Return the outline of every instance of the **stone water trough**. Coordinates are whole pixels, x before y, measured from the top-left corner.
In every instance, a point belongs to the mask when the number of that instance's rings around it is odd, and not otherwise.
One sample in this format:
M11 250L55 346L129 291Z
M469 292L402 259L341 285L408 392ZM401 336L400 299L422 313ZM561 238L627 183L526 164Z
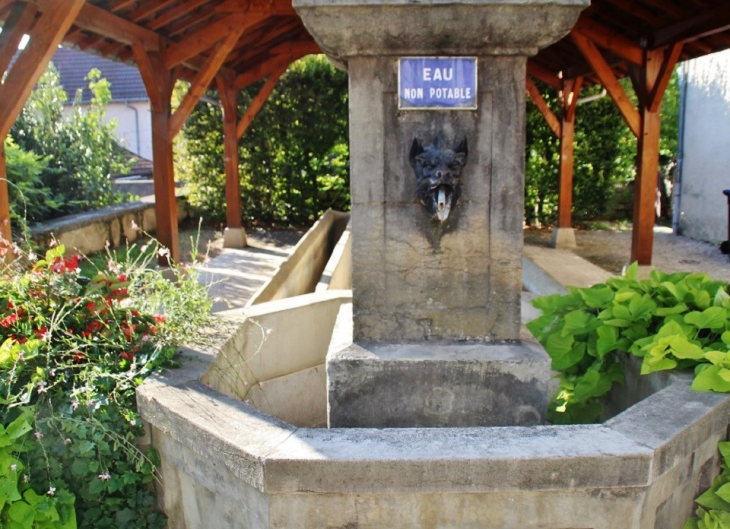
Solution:
M150 444L160 452L160 507L169 515L169 528L205 529L262 528L340 528L665 529L682 528L698 490L707 487L718 470L717 442L726 438L730 404L727 396L691 392L688 375L633 377L614 395L618 413L602 424L583 426L527 426L420 428L327 428L326 356L351 343L352 323L349 284L349 230L343 231L314 291L221 313L222 325L211 331L208 345L185 348L183 367L148 379L138 391L139 410L148 426ZM312 237L331 247L316 226L300 245L312 252ZM534 341L529 346L547 363L546 355ZM295 272L291 267L283 266L287 276ZM281 284L284 277L277 276L271 282ZM299 268L308 266L299 257Z

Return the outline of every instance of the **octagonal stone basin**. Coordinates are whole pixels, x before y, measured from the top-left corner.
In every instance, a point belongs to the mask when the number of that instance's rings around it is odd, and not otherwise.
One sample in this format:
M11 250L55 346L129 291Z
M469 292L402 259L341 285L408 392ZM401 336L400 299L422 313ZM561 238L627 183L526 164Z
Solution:
M325 357L338 311L350 301L350 291L324 290L223 313L220 325L206 330L208 345L185 348L183 367L149 378L138 390L138 407L149 431L148 441L161 455L159 491L160 507L168 514L170 528L222 529L245 528L335 529L431 528L488 529L680 529L693 509L693 498L710 483L719 470L717 442L726 438L730 409L729 396L690 391L690 374L641 377L630 375L625 388L615 394L616 414L602 424L581 426L434 428L322 428L326 412Z

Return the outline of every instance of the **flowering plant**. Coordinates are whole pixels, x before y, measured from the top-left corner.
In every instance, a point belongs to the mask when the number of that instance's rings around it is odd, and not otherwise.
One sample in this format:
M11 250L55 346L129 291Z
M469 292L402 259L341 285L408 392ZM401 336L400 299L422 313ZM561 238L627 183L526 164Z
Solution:
M132 442L144 432L136 410L135 389L152 371L170 363L179 342L190 338L191 331L208 317L210 306L205 288L198 284L195 274L178 266L177 288L163 278L161 272L147 268L148 262L109 263L90 278L80 274L78 256L66 257L63 245L50 249L41 261L29 254L25 268L17 262L0 275L0 401L3 410L0 425L11 442L4 443L0 429L0 526L14 528L50 527L149 528L165 526L165 517L154 509L153 485L156 454L152 450L142 453ZM53 508L52 522L43 518Z

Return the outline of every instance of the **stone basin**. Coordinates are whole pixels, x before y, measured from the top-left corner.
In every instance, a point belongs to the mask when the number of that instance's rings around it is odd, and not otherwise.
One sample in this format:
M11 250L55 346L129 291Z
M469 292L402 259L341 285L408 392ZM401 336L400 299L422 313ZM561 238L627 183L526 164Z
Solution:
M640 529L680 529L693 509L693 498L710 483L719 470L717 442L726 438L730 412L729 396L690 391L691 374L629 378L626 386L616 393L617 413L602 424L570 426L427 428L322 428L327 412L325 354L348 339L346 333L332 333L337 313L351 302L348 290L325 290L223 313L221 326L208 330L209 345L185 348L183 367L149 378L138 390L139 410L149 429L148 442L161 453L159 503L169 517L169 528L321 528ZM273 329L265 341L266 329Z

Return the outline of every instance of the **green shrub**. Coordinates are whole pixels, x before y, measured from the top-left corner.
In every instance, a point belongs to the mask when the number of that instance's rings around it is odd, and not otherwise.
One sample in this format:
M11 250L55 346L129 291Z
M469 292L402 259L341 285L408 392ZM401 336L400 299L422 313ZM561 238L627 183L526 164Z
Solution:
M67 96L60 85L60 78L56 69L51 64L41 78L11 130L10 135L18 146L25 151L34 153L42 164L36 168L46 198L43 202L37 197L26 198L28 205L28 220L38 221L105 206L121 201L124 197L114 193L112 175L128 173L131 162L125 160L114 136L115 122L105 123L105 107L111 98L109 83L96 68L90 71L87 78L93 97L87 110L75 103L69 116L64 116L63 109ZM8 178L13 183L13 174Z
M349 210L349 173L347 75L333 67L324 56L310 56L292 64L280 80L266 103L239 142L239 167L241 190L242 218L246 224L305 224L317 219L327 208ZM225 176L223 162L222 110L212 103L200 103L187 121L177 145L176 170L181 179L187 182L189 203L207 219L225 219ZM258 92L263 83L257 83L242 92L239 116L243 113ZM209 97L216 100L218 94L210 92Z
M695 501L699 506L695 517L691 517L685 524L684 529L730 529L730 442L719 442L718 447L722 458L721 467L721 473L715 480L710 488L699 496Z
M79 274L79 256L65 257L63 246L49 250L42 260L33 255L19 256L0 276L0 446L0 523L1 527L126 528L163 528L166 518L156 510L152 487L157 456L153 450L143 454L132 442L143 433L141 420L136 410L135 389L151 372L171 362L178 342L192 338L197 327L209 318L210 302L205 288L198 285L194 268L173 267L177 274L176 287L163 279L160 272L146 267L158 252L143 253L149 257L118 263L112 260L90 278Z
M535 299L532 304L543 314L526 326L545 348L552 360L552 368L560 373L560 386L548 409L548 421L559 424L591 423L600 419L606 395L614 384L623 382L623 371L618 356L629 354L642 358L641 374L664 370L695 368L695 377L692 388L701 391L730 392L730 297L727 283L713 280L705 274L651 272L649 280L636 280L636 265L631 265L625 277L610 278L606 283L587 288L569 287L569 294L548 296Z
M9 184L8 189L11 213L11 219L16 227L22 226L26 221L35 222L46 218L60 206L52 200L50 189L43 182L42 175L47 167L47 160L34 153L25 151L16 145L9 136L5 142L6 165Z

